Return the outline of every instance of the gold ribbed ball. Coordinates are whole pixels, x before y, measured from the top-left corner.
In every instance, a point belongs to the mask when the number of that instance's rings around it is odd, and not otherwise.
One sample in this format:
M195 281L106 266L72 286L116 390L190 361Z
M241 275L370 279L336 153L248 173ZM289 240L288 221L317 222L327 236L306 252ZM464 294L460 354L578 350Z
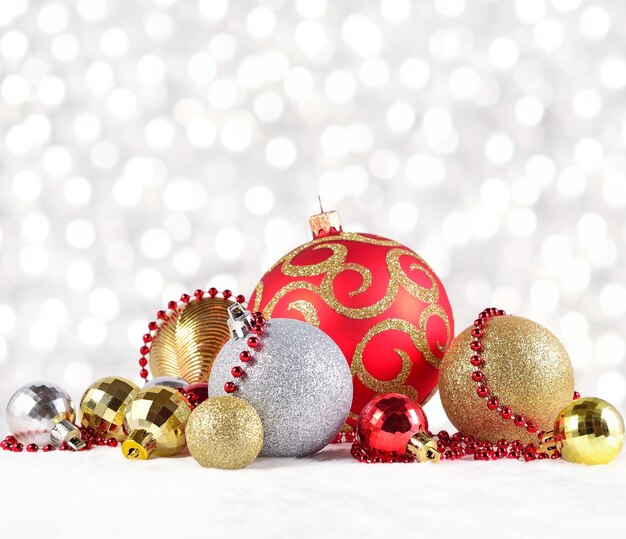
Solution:
M563 345L549 330L537 323L519 316L500 316L488 320L484 327L484 336L480 339L484 349L481 353L484 363L479 369L485 374L485 383L501 405L510 407L513 411L535 421L542 430L550 430L559 411L572 400L574 389L574 377L571 361ZM503 419L497 410L489 410L484 399L478 396L476 390L477 385L472 379L473 367L470 360L473 353L470 348L472 325L458 335L447 350L440 368L439 387L443 406L449 418L456 428L465 434L494 442L501 438L521 440L526 443L537 442L537 436L515 425L513 421Z
M105 438L112 437L119 441L125 440L125 435L123 428L124 418L127 406L139 390L137 385L123 377L106 377L96 381L87 388L80 401L81 424L85 427L92 427L96 433Z
M234 303L224 298L205 297L199 300L194 300L184 307L175 312L161 325L153 339L149 356L149 364L151 372L154 377L170 376L181 377L189 383L206 383L213 363L218 353L231 336L227 325L228 315L228 307Z
M586 464L606 464L613 460L620 452L624 444L624 421L618 410L609 403L599 398L585 397L576 400L568 404L560 413L554 426L554 436L562 456L567 461Z
M260 417L252 405L242 399L232 396L220 396L210 398L197 407L192 413L189 419L186 432L188 447L195 460L204 467L208 467L224 469L238 469L246 467L255 460L261 450L263 443L263 428Z

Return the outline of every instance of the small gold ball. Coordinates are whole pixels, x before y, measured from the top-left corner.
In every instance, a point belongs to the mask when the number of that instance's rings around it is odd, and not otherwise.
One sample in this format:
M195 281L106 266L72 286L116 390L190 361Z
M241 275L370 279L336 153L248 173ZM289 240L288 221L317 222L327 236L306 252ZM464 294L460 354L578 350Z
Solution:
M501 316L490 319L485 325L484 334L481 340L484 350L481 354L485 364L479 369L483 372L491 394L497 397L500 404L510 407L513 411L535 421L544 430L549 430L561 408L571 401L574 390L573 368L566 350L559 340L543 326L530 320L516 316ZM456 337L445 354L440 370L439 386L443 407L454 426L463 433L494 442L501 438L519 439L526 443L537 442L537 435L527 432L525 428L516 426L513 421L503 419L497 410L489 410L483 398L479 397L476 392L477 385L472 379L473 365L469 362L473 353L470 348L472 326Z
M239 469L247 466L256 459L263 445L263 428L260 417L252 405L242 399L232 396L221 396L208 399L196 408L192 413L189 419L186 432L188 447L195 460L203 466L224 469Z
M601 399L590 397L584 397L576 400L567 405L560 413L554 427L555 440L562 444L560 451L564 459L571 462L589 464L605 464L613 460L620 452L624 444L624 421L617 409L607 402Z
M124 418L127 406L133 399L139 390L137 385L123 377L105 377L96 381L89 386L83 395L79 406L82 426L92 428L100 435L106 438L113 437L118 441L122 441L126 438L123 429Z

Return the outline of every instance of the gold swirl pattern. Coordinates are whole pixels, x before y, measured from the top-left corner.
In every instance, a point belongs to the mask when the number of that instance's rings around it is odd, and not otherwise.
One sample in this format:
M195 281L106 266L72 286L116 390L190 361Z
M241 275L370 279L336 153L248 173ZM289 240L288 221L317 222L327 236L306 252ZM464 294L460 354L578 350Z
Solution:
M300 300L289 303L288 310L296 310L302 314L306 322L316 327L319 327L320 321L316 310L312 303L303 300Z
M409 322L401 319L388 319L377 324L370 329L356 347L351 366L352 373L361 380L364 385L378 393L391 392L396 392L405 394L419 400L418 392L411 386L406 383L413 363L405 350L395 349L401 361L401 368L399 374L391 380L379 380L371 375L364 366L363 355L366 347L373 338L383 332L397 330L407 334L411 339L414 345L422 354L429 364L436 363L437 359L432 353L428 345L425 333Z

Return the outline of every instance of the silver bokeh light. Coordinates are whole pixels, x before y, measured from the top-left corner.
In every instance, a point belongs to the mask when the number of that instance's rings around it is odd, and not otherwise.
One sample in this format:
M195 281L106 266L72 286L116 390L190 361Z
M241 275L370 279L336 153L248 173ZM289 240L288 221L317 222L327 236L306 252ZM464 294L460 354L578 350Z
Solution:
M29 444L34 443L41 446L55 442L59 443L65 441L57 437L51 438L52 431L59 432L58 425L69 426L75 421L76 415L75 408L68 393L56 384L45 382L32 382L18 389L10 399L6 409L6 422L12 434L23 444ZM76 438L76 432L72 432L72 439ZM64 432L68 429L62 428Z

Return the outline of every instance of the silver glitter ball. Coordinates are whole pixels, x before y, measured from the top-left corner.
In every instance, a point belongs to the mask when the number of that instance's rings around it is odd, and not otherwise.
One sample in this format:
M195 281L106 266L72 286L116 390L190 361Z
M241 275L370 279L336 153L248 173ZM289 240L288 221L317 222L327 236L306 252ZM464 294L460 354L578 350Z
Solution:
M168 387L174 389L183 389L190 385L186 380L180 377L172 376L161 376L153 379L149 381L144 385L142 389L147 389L153 387Z
M66 391L57 385L49 382L34 382L26 385L17 390L10 399L6 409L6 421L10 431L23 445L34 443L41 446L51 443L51 431L57 422L64 420L74 422L76 418L76 411L70 397Z
M215 360L209 379L209 396L224 395L224 383L234 380L239 388L235 395L250 402L258 412L264 426L264 443L260 456L283 457L300 457L313 454L325 447L341 429L349 413L353 390L351 373L345 357L334 341L318 328L301 321L286 319L273 319L265 324L266 331L261 338L261 346L253 351L253 359L247 363L242 363L239 358L240 351L248 350L247 337L228 341ZM231 370L234 365L242 366L246 373L239 380L232 377Z

